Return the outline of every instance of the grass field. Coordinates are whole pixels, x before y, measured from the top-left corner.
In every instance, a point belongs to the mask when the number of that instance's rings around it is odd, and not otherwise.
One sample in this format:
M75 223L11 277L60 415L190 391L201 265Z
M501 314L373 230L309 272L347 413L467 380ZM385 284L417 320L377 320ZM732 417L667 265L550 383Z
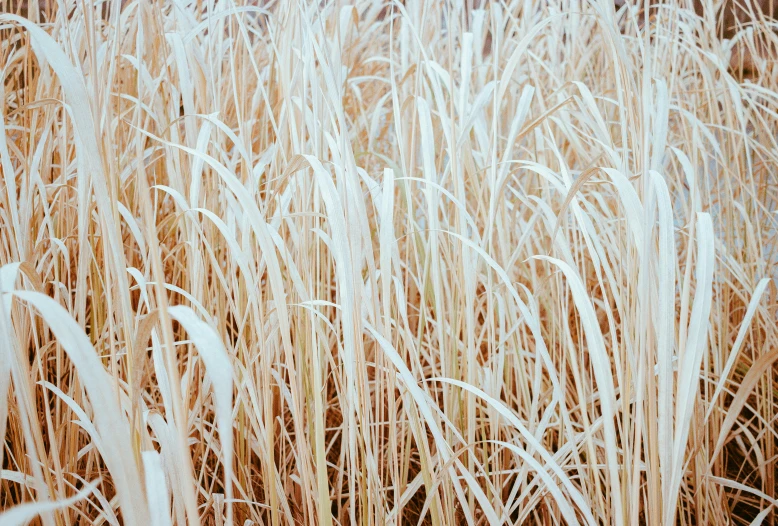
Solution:
M778 288L778 73L775 23L756 12L725 39L717 27L718 2L665 2L649 11L605 0L375 1L137 0L133 1L47 0L30 4L0 0L0 524L85 525L492 525L503 524L668 525L776 525L778 515Z

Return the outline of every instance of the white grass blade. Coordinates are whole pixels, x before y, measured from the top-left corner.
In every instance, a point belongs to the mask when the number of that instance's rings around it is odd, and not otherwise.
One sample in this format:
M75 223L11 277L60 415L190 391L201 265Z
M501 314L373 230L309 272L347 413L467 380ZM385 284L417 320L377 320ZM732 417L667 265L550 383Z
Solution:
M11 376L11 365L14 358L12 346L8 336L12 332L11 317L12 295L7 293L13 291L19 269L19 263L10 263L0 267L0 331L4 336L0 337L0 440L5 441L8 410L7 398L9 393ZM2 467L5 448L0 448L0 465Z
M675 262L676 252L673 231L673 213L669 192L663 178L656 171L650 171L659 210L658 222L659 226L659 254L657 270L659 274L658 303L658 317L655 322L658 389L657 427L659 460L664 502L669 502L670 481L673 468L673 395L675 391L673 366L675 323Z
M685 468L684 458L694 405L699 387L700 366L708 344L708 332L712 293L713 272L715 263L713 229L710 215L700 212L697 223L697 235L696 286L684 355L679 358L678 387L676 401L676 409L673 448L673 468L671 483L667 493L669 499L665 514L665 524L669 526L674 525L678 492Z
M144 451L142 454L145 476L145 484L148 497L149 513L151 521L149 526L171 526L170 504L169 506L170 494L166 482L160 454L155 451Z
M93 409L95 426L100 435L105 448L104 460L114 480L126 524L141 524L146 516L145 510L136 508L134 503L144 502L137 465L124 452L131 451L129 427L127 420L114 397L109 395L113 390L108 374L97 358L94 349L86 336L66 310L52 299L40 293L14 290L13 295L35 307L45 320L72 361L87 392Z
M598 388L603 421L607 467L610 481L614 520L617 525L623 523L624 514L620 473L620 463L617 457L618 446L614 421L616 417L615 405L616 401L613 380L611 361L607 353L597 318L585 288L578 275L569 265L562 261L554 258L543 256L536 256L537 259L548 261L561 269L567 279L585 334L587 346Z
M232 423L233 371L229 357L220 338L213 328L199 319L195 313L187 306L175 306L168 309L171 317L183 325L204 362L210 378L215 400L217 426L219 430L222 451L224 472L224 484L228 505L227 523L231 525L233 518L233 487L232 483L233 463L233 428Z
M69 507L89 496L95 489L101 480L95 480L70 498L58 501L39 503L32 503L19 505L8 510L0 514L0 524L7 526L23 526L27 524L37 516L46 513Z

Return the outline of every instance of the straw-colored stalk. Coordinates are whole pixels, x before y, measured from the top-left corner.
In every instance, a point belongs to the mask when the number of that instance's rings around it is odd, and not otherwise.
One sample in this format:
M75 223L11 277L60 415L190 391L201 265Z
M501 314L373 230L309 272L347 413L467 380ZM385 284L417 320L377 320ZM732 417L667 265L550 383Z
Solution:
M394 2L189 0L110 2L63 0L26 3L0 1L0 525L41 522L45 525L356 524L605 524L610 525L775 524L778 520L778 391L775 269L778 262L778 80L775 23L757 8L722 38L714 2L616 3L603 0Z

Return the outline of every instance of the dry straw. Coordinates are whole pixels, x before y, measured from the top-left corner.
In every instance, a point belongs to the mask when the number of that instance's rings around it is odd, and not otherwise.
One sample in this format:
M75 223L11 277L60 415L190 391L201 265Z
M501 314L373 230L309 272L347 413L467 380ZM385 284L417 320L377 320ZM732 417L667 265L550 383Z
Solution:
M778 80L775 22L749 1L746 14L719 16L721 2L500 1L253 1L225 0L0 2L0 524L93 525L352 524L560 524L611 525L774 524L778 519L778 339L774 277L778 255Z

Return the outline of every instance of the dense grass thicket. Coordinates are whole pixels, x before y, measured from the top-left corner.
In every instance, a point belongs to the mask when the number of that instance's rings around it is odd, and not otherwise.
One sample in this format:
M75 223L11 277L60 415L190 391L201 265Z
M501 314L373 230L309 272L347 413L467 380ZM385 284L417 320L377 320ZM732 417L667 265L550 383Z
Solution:
M110 0L44 0L28 3L1 0L0 16L0 524L95 525L496 525L500 524L673 525L778 524L778 293L774 281L778 259L778 74L775 25L752 1L737 26L722 29L720 0L662 2L653 6L608 0L378 1Z

